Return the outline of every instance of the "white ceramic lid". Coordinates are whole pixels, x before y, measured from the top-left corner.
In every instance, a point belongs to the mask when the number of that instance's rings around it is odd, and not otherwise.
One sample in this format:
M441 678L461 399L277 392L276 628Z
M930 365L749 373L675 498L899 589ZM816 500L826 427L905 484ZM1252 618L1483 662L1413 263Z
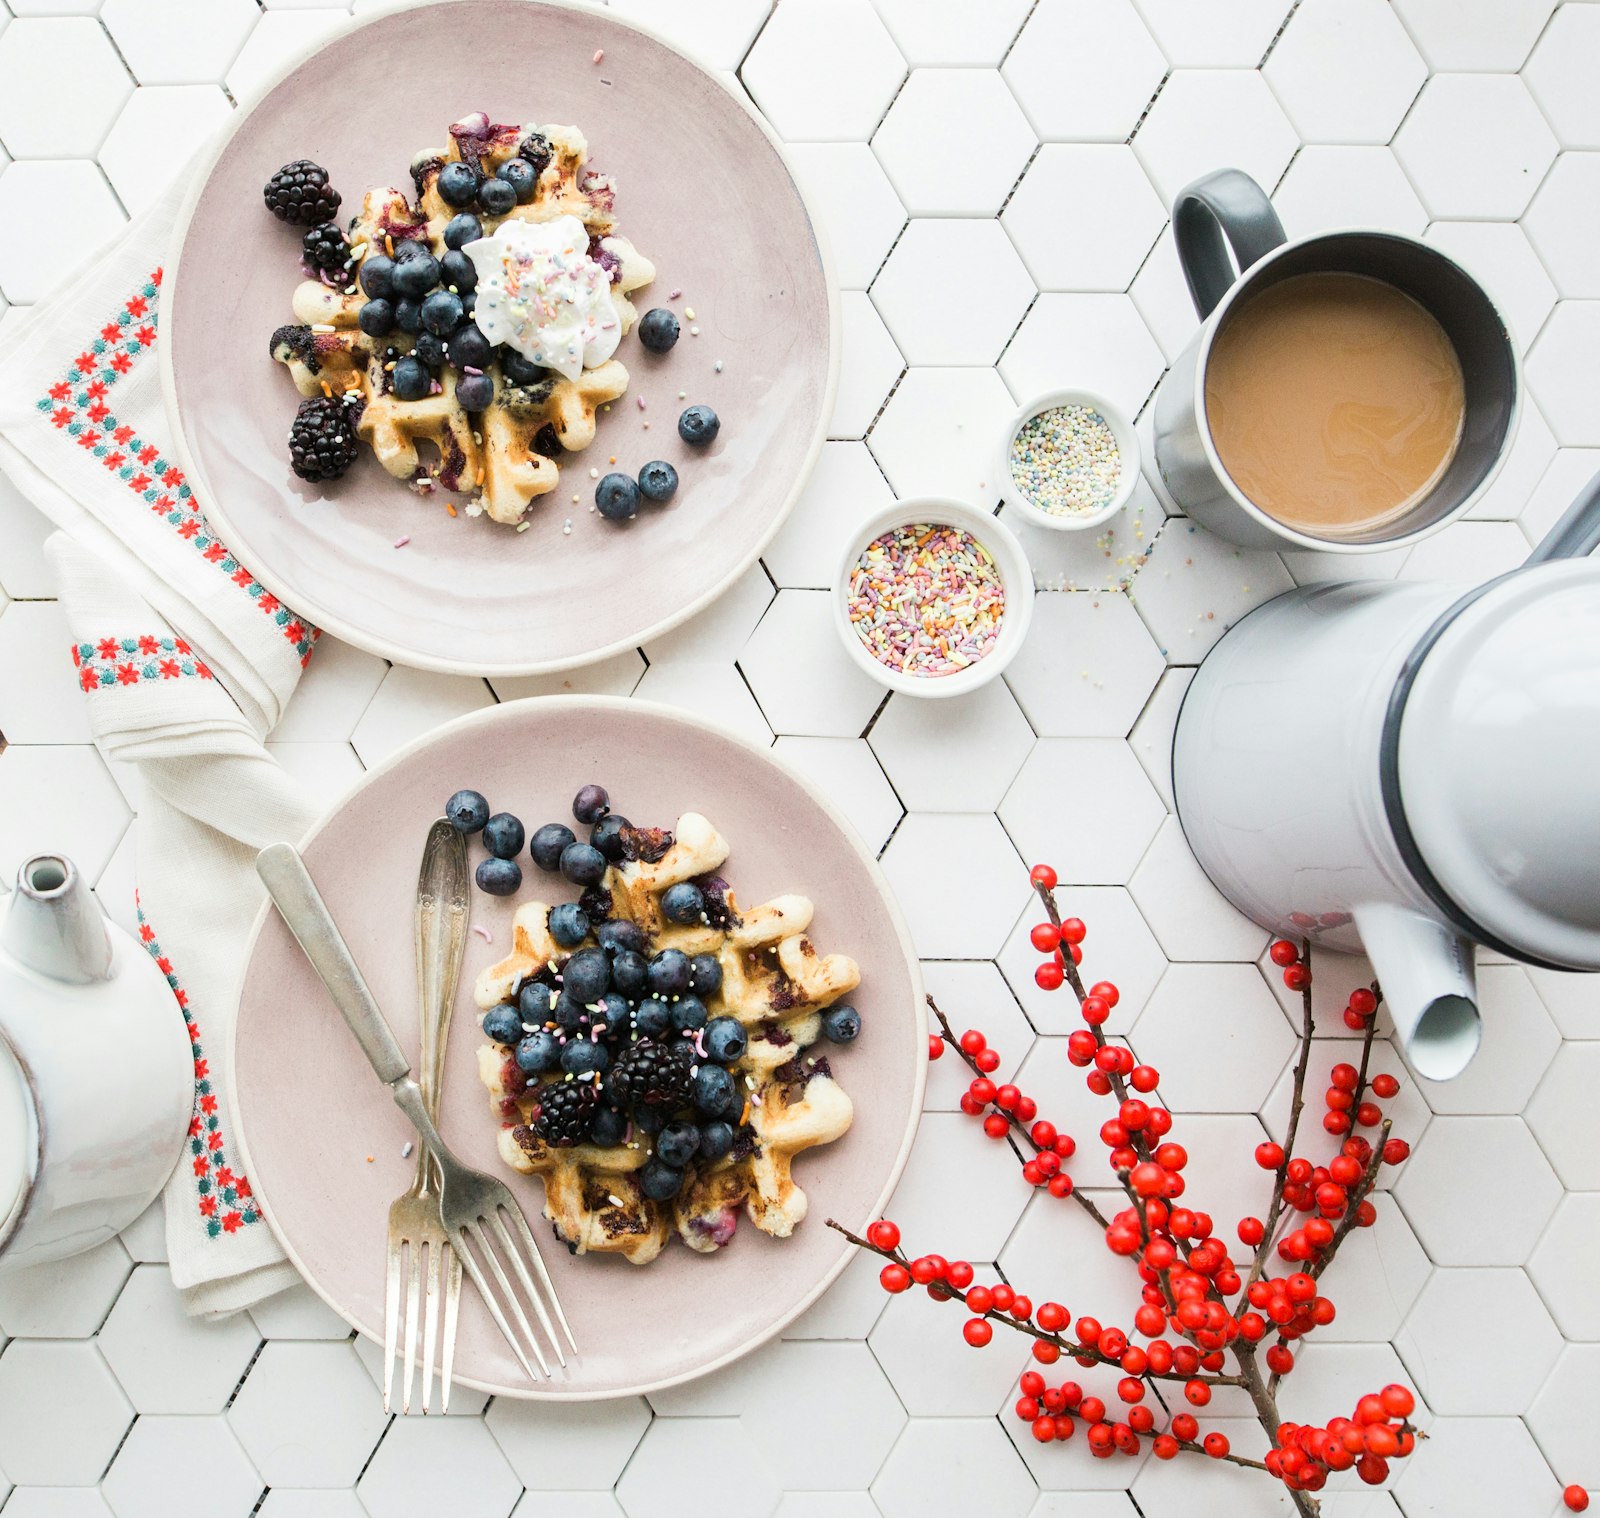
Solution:
M1397 775L1404 813L1419 852L1447 896L1473 921L1522 955L1575 969L1600 970L1600 562L1582 559L1535 565L1491 588L1457 615L1422 661L1400 720Z

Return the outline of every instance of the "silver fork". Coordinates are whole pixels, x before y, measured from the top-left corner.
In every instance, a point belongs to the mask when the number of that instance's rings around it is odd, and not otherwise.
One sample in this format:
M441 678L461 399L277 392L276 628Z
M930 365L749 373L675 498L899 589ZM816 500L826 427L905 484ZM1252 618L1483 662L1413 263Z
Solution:
M256 867L271 897L380 1078L415 1127L422 1144L436 1162L440 1188L438 1212L448 1240L516 1358L531 1380L550 1375L549 1365L522 1302L531 1306L559 1365L567 1364L555 1324L575 1354L578 1349L526 1220L506 1185L461 1163L446 1146L423 1102L421 1089L296 849L285 842L262 849Z
M404 1370L401 1411L409 1414L416 1361L419 1304L426 1318L422 1327L422 1413L430 1411L436 1342L440 1349L441 1413L448 1410L462 1268L442 1229L432 1157L422 1148L413 1185L391 1205L388 1222L386 1285L384 1407L390 1409L404 1300ZM419 1013L419 1083L424 1106L437 1123L442 1066L467 933L468 877L466 839L443 817L429 829L418 880L415 920ZM444 1322L442 1342L438 1333L442 1289Z

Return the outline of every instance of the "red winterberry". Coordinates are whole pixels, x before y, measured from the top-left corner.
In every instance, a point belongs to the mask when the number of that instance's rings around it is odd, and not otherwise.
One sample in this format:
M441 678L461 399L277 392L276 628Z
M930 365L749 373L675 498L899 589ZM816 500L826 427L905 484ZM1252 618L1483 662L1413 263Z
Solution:
M1171 1421L1171 1431L1178 1439L1189 1442L1194 1440L1198 1432L1198 1424L1196 1419L1188 1413L1181 1413L1174 1416Z
M1062 940L1070 944L1075 945L1082 943L1086 937L1087 929L1082 920L1075 918L1068 918L1063 920L1060 931Z
M898 1245L902 1236L898 1226L890 1220L880 1220L873 1223L868 1230L868 1238L876 1247L886 1250L894 1250Z
M1155 1090L1159 1081L1159 1076L1155 1067L1147 1065L1138 1065L1129 1074L1129 1082L1135 1090L1143 1094L1149 1094Z
M1255 1150L1255 1159L1259 1167L1265 1170L1276 1170L1284 1162L1284 1152L1281 1146L1268 1141L1257 1146Z
M1048 1301L1040 1304L1036 1314L1036 1319L1039 1327L1050 1332L1057 1332L1067 1324L1069 1317L1066 1309L1060 1304L1053 1301Z
M992 1291L989 1287L982 1285L975 1285L966 1291L966 1306L975 1313L982 1314L988 1312L993 1306L994 1299Z
M1374 1094L1380 1098L1387 1100L1397 1095L1400 1088L1400 1083L1394 1075L1386 1073L1375 1075L1371 1082L1371 1088Z
M1058 877L1056 872L1051 866L1044 864L1038 864L1033 867L1030 873L1030 879L1033 884L1046 890L1054 890L1058 883Z
M1211 1388L1206 1382L1196 1379L1191 1379L1185 1383L1184 1394L1187 1401L1193 1406L1205 1406L1211 1401Z
M1180 1451L1180 1447L1176 1439L1169 1434L1161 1434L1154 1439L1152 1445L1152 1451L1156 1458L1163 1460L1172 1460Z
M942 1058L945 1046L943 1038L937 1034L930 1034L928 1044L928 1057L931 1062Z
M986 1318L976 1317L970 1319L963 1325L963 1335L967 1343L974 1347L983 1347L991 1341L993 1334L992 1326Z
M1283 971L1283 984L1292 992L1302 992L1311 985L1311 972L1307 966L1298 962L1291 965Z
M1091 989L1091 994L1101 997L1112 1007L1116 1006L1120 998L1119 990L1113 983L1106 981L1095 982Z
M1007 1136L1010 1126L1008 1119L999 1113L992 1113L985 1118L983 1126L986 1134L996 1140L1003 1139Z
M1563 1491L1562 1495L1564 1504L1571 1512L1585 1512L1589 1505L1589 1494L1583 1486L1576 1484L1569 1484Z
M1264 1237L1265 1229L1262 1221L1254 1217L1245 1217L1239 1221L1237 1232L1240 1242L1251 1248L1259 1246Z
M1230 1444L1227 1436L1218 1431L1212 1431L1205 1436L1203 1447L1206 1454L1214 1459L1220 1460L1227 1456L1230 1451Z
M1410 1152L1409 1145L1405 1140L1397 1138L1391 1138L1384 1143L1382 1154L1384 1163L1390 1165L1397 1165L1404 1162L1408 1157Z
M1089 994L1083 1000L1079 1009L1085 1022L1092 1026L1102 1026L1109 1017L1110 1005L1104 998L1096 994Z
M998 1069L1000 1062L1000 1057L997 1051L991 1048L984 1048L973 1056L973 1062L980 1071L986 1074L992 1074Z
M1033 976L1039 988L1048 991L1059 989L1064 982L1065 972L1062 964L1054 960L1050 960L1037 965Z
M1269 951L1270 957L1274 965L1284 968L1297 962L1299 958L1299 950L1294 943L1286 939L1278 939L1272 943Z
M1035 924L1030 931L1030 940L1034 948L1043 953L1050 953L1058 948L1063 937L1061 929L1049 922Z
M1358 988L1351 993L1349 1000L1349 1007L1364 1017L1370 1017L1377 1009L1377 999L1375 993L1367 988Z
M887 1292L900 1293L908 1289L912 1282L912 1277L906 1267L898 1263L891 1263L884 1266L880 1273L880 1283Z
M983 1033L974 1029L969 1029L962 1033L959 1040L960 1048L966 1053L974 1056L987 1047L987 1040Z

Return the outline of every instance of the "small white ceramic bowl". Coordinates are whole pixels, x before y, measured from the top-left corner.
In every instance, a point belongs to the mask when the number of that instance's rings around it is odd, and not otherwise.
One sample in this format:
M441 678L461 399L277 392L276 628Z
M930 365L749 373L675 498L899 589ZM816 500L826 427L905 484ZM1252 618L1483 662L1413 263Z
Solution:
M1102 398L1086 391L1063 389L1040 394L1016 412L1004 436L997 465L1002 494L1008 508L1030 522L1052 530L1069 531L1093 528L1105 522L1128 503L1137 485L1140 469L1140 446L1133 427L1121 411ZM1098 511L1084 514L1057 514L1041 508L1016 485L1011 474L1011 448L1022 427L1035 416L1065 404L1091 407L1104 418L1117 444L1121 463L1118 487L1109 503Z
M847 542L833 586L834 623L849 657L868 675L893 691L920 697L939 698L965 694L997 677L1011 661L1024 640L1033 612L1034 582L1030 563L1017 537L995 517L959 501L927 497L898 502L863 521ZM869 543L891 529L922 523L946 525L965 531L986 548L999 571L1006 602L995 646L988 655L956 673L940 676L918 676L897 672L874 658L852 628L848 615L850 574Z

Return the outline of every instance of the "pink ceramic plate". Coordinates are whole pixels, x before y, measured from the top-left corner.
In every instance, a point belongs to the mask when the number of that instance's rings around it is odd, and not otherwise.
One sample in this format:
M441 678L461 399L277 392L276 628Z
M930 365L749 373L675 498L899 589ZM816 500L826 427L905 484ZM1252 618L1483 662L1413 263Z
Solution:
M593 7L524 0L455 0L368 17L306 57L239 116L196 186L175 236L163 363L170 408L193 486L217 532L273 593L330 632L400 663L478 675L532 673L580 665L646 641L704 606L754 560L788 513L821 447L837 366L837 302L808 210L771 131L721 80L649 33ZM445 513L442 496L425 502L383 472L367 451L343 481L309 486L290 472L286 439L299 397L267 349L299 279L297 231L274 221L262 205L261 186L282 163L306 156L326 166L352 215L371 186L409 187L410 156L446 142L448 123L476 109L518 124L575 124L589 140L591 164L617 179L620 228L659 271L635 304L676 308L685 330L671 354L648 354L631 333L618 353L632 375L628 394L600 416L594 445L565 458L560 486L530 507L528 532ZM628 473L658 456L674 463L683 481L674 501L618 528L593 514L591 466L608 473L611 457ZM688 403L709 402L723 419L719 440L703 454L680 443L675 419Z
M614 1257L570 1257L541 1218L542 1185L504 1169L496 1154L497 1122L475 1068L481 1033L470 989L478 972L508 950L510 917L519 901L570 899L573 890L531 866L520 894L500 901L473 891L472 917L495 941L471 933L446 1064L440 1129L465 1161L506 1178L524 1204L583 1353L567 1378L530 1387L469 1287L464 1290L456 1366L459 1379L492 1393L570 1399L638 1393L708 1371L750 1349L796 1317L844 1269L850 1246L824 1223L830 1215L857 1229L882 1210L903 1166L921 1107L927 1057L920 970L898 911L875 864L833 809L765 751L669 709L632 701L567 696L512 703L450 724L372 773L303 844L305 859L404 1049L415 1059L417 1032L413 914L415 881L426 829L453 790L470 785L529 826L566 819L578 785L599 780L634 821L671 825L684 810L703 811L733 847L725 872L742 903L755 904L787 891L809 895L817 905L812 935L822 951L850 953L861 967L862 1036L831 1061L856 1110L853 1126L838 1142L799 1156L795 1175L809 1198L810 1214L789 1240L772 1240L743 1219L731 1245L710 1258L674 1242L654 1263L640 1268ZM231 1076L246 1170L279 1239L318 1293L358 1330L381 1341L387 1208L415 1169L401 1153L411 1134L276 913L264 911L247 957Z

